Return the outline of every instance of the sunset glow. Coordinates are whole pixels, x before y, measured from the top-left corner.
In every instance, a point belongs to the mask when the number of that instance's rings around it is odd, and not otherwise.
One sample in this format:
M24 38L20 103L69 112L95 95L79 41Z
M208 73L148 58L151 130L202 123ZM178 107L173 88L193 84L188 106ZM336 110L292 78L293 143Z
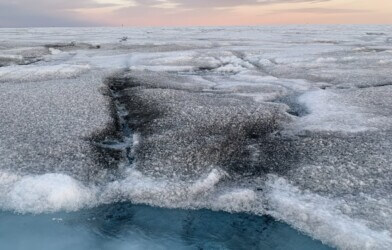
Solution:
M43 0L36 1L30 0L19 0L11 2L0 2L0 26L8 27L44 26L43 24L54 26L174 26L207 25L247 25L270 24L335 24L339 23L346 24L392 24L392 1L388 0L250 0L238 1L230 0L226 1L220 0L215 1L179 0L95 0L72 1L60 0L55 1Z

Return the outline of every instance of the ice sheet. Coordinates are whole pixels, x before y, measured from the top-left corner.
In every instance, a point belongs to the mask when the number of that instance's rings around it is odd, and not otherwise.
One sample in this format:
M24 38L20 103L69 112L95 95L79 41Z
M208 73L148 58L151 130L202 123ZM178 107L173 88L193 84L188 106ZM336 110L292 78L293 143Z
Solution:
M271 215L315 238L341 249L391 249L392 210L391 169L392 124L391 31L389 26L266 26L262 27L168 28L92 28L0 29L0 209L23 213L40 213L60 211L73 211L102 204L123 201L175 208L196 209L200 208Z

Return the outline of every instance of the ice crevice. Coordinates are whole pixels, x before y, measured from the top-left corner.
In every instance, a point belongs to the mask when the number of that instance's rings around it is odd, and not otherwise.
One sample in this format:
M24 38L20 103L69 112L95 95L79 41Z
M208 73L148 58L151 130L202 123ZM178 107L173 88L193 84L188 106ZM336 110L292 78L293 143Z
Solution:
M109 150L118 150L122 152L122 158L127 160L126 164L132 165L133 161L133 156L132 147L136 146L138 142L137 135L132 132L126 121L129 115L127 110L125 104L121 102L121 89L117 88L119 87L118 82L111 78L111 81L106 83L106 90L108 93L113 110L112 113L113 118L116 124L115 125L116 133L119 134L118 138L107 138L100 142L95 142L94 144L104 149Z

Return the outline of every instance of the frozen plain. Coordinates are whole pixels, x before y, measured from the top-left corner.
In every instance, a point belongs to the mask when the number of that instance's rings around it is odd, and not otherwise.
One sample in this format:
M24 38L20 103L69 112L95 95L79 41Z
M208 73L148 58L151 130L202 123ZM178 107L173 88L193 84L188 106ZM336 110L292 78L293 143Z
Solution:
M392 28L387 26L272 26L266 27L128 29L119 28L0 29L0 208L6 213L38 214L79 211L117 202L130 202L168 208L205 209L271 216L332 247L343 249L392 249L392 156L391 152L392 92Z

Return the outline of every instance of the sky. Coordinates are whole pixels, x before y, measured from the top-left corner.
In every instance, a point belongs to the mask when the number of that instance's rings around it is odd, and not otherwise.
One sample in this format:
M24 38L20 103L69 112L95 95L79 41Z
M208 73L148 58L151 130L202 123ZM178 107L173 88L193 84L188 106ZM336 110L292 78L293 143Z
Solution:
M65 26L69 27L78 26L208 26L241 25L284 24L392 24L392 0L0 0L0 27L52 27Z

